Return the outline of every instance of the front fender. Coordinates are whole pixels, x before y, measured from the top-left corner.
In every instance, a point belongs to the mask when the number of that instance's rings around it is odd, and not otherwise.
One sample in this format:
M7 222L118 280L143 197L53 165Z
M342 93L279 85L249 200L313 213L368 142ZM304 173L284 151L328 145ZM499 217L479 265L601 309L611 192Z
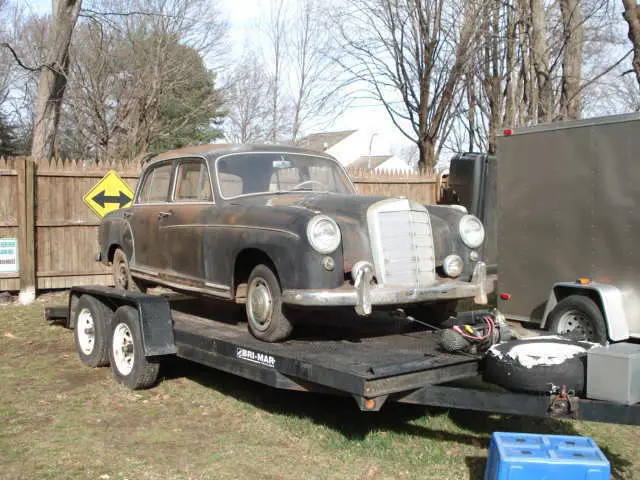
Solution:
M305 238L286 239L281 237L266 236L263 240L244 244L242 249L239 249L233 257L234 261L245 250L249 249L261 251L270 258L275 267L283 289L331 289L340 287L344 282L343 259L342 247L338 248L333 254L324 255L317 252L309 245ZM334 261L334 270L327 270L323 265L324 257L331 257Z

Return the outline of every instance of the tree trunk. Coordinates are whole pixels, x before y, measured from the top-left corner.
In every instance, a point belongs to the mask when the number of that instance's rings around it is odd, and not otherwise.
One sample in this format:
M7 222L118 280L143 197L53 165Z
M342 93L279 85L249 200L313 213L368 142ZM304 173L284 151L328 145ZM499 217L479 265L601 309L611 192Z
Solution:
M631 42L632 42L634 53L632 65L639 85L640 85L640 8L636 0L623 0L625 11L623 15L629 26L628 37Z
M543 0L530 0L531 16L531 49L532 59L537 81L537 91L538 109L537 116L539 121L548 122L552 121L553 115L553 104L552 87L549 69L549 63L546 39L546 18Z
M46 63L40 72L35 110L33 136L31 154L36 160L52 158L61 105L67 82L67 77L69 66L69 46L74 28L80 11L82 0L53 0L53 22L52 37Z
M562 78L562 88L560 102L560 111L561 119L567 119L571 120L580 118L581 106L580 86L582 78L582 67L583 51L584 29L579 0L560 0L560 6L563 24L564 42L564 48L562 66L563 71Z
M418 142L417 144L419 152L419 157L418 168L420 172L425 173L431 171L435 165L436 161L436 145L437 141L436 138L426 136L423 140Z

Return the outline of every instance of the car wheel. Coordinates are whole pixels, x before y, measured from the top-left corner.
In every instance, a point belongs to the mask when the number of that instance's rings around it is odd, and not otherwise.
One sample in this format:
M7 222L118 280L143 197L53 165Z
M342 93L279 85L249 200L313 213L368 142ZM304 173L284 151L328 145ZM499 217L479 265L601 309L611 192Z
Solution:
M145 293L147 289L147 285L142 281L134 279L131 274L128 260L124 251L119 248L117 248L114 254L112 265L112 274L115 287L120 289L140 292Z
M283 312L280 284L274 272L268 267L264 265L258 265L252 271L248 280L246 307L246 312L249 330L256 338L269 342L276 342L288 338L293 328L293 323Z
M607 334L605 321L601 311L594 301L589 298L582 295L572 295L560 301L550 313L547 322L549 331L553 333L564 335L570 333L576 335L585 340L603 345L607 343Z
M80 359L83 363L91 367L97 367L109 365L108 346L108 333L109 320L113 312L105 305L97 299L88 295L84 295L80 297L76 306L74 317L74 343Z
M495 345L489 350L485 358L484 372L483 377L485 381L501 386L510 390L537 393L548 393L555 387L566 386L568 390L573 390L577 396L585 393L586 373L586 361L587 351L595 345L593 343L545 337L538 337L531 339L515 340Z
M157 360L145 358L137 310L130 306L122 306L116 310L111 331L111 339L109 351L109 356L113 374L118 382L133 390L148 388L157 382L160 364Z

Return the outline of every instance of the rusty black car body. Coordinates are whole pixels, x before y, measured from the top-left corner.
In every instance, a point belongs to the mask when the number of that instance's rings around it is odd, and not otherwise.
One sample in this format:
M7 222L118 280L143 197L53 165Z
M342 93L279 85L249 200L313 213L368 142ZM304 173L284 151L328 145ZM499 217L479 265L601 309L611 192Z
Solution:
M285 310L290 306L334 307L351 305L361 315L368 315L374 308L403 307L415 314L444 317L459 298L475 297L478 302L486 301L484 265L477 251L485 236L480 222L457 207L425 206L406 199L358 195L342 166L329 155L292 147L208 145L167 152L148 162L141 176L132 206L105 215L99 230L100 261L112 265L116 287L133 289L159 285L246 304L249 328L256 337L272 342L288 337L294 325Z

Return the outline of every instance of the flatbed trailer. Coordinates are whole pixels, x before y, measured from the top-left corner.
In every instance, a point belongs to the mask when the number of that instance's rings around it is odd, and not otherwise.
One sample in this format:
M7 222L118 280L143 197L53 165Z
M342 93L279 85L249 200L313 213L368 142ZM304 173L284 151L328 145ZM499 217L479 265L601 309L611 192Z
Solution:
M82 305L100 304L88 329L93 331L114 332L124 312L135 312L136 319L130 334L140 337L139 343L133 342L132 349L140 346L136 359L158 363L167 356L173 355L279 389L352 396L362 411L378 411L387 401L506 414L573 419L640 425L640 404L626 405L573 397L565 394L545 395L514 393L483 383L479 378L483 359L478 355L448 353L440 349L438 331L417 330L409 323L389 316L385 319L338 321L329 328L304 328L296 338L280 343L266 343L251 336L235 308L228 304L178 297L158 296L92 286L72 288L67 309L49 309L45 315L49 321L65 323L69 328L76 328ZM106 341L115 377L121 380L122 376L114 366L114 349L119 348L113 332ZM322 318L322 324L331 323L331 319ZM102 321L106 328L97 328Z

